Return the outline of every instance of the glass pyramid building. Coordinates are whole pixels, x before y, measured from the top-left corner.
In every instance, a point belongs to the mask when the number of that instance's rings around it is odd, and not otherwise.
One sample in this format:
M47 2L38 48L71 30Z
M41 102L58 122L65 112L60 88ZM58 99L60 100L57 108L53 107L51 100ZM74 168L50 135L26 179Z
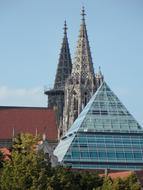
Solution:
M73 124L66 134L60 141L54 152L54 154L58 157L58 161L65 165L69 165L73 168L82 169L101 169L124 170L139 170L143 169L143 130L138 123L128 111L118 98L112 91L104 81L102 84L78 117Z

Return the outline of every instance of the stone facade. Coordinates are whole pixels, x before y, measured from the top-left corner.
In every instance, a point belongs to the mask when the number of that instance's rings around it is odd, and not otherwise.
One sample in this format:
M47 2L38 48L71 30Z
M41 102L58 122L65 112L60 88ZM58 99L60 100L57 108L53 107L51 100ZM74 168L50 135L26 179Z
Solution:
M84 15L85 17L84 8L82 11L82 21L80 26L79 37L78 39L76 52L71 74L67 81L65 88L65 104L63 118L63 133L65 133L80 113L92 96L96 89L96 83L93 65L90 49L86 27L85 20Z
M69 47L67 35L67 26L65 21L64 28L64 35L61 50L60 54L59 61L58 65L53 89L46 91L45 92L46 95L48 95L48 107L53 108L56 112L57 122L58 128L59 126L58 133L59 138L62 134L62 127L63 117L64 99L64 95L65 83L67 79L71 73L72 68L72 64L71 59Z
M52 90L44 92L48 95L48 106L56 109L57 115L57 120L59 128L59 137L65 134L65 133L75 120L86 105L94 93L103 81L103 76L100 70L95 76L94 69L90 49L88 38L85 21L85 12L83 7L81 16L82 18L80 28L79 35L75 57L73 65L72 66L67 36L67 28L66 23L64 29L64 34L63 43L60 55L54 87Z

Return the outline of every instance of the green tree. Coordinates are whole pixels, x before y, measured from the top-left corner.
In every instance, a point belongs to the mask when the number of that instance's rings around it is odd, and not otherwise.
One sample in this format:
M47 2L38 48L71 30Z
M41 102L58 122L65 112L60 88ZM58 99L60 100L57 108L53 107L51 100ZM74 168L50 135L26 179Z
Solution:
M128 178L126 178L125 182L126 186L128 189L129 190L140 190L141 188L141 186L139 182L135 173L131 174Z
M79 182L81 178L81 176L79 172L73 172L70 168L66 168L62 166L57 166L59 167L54 168L54 172L52 176L49 178L48 179L48 190L68 190L66 189L70 190L74 190L78 189L80 190L80 184Z
M124 181L126 181L120 178L117 178L113 180L112 190L124 190L126 188L125 183Z
M103 181L103 185L101 189L102 190L111 190L113 186L113 181L109 176L105 176L104 180Z
M106 176L104 179L102 187L97 187L96 190L112 190L110 189L115 190L139 190L141 189L141 185L139 183L136 175L134 174L132 174L126 178L121 178L111 179L110 177Z
M39 139L29 134L20 134L15 140L11 156L11 159L4 163L4 166L2 171L1 180L1 189L4 190L25 190L29 189L30 190L40 189L42 190L47 188L45 181L47 178L49 170L47 170L48 164L44 163L44 155L41 153L37 153L35 146L37 143Z
M97 173L93 172L82 172L81 175L80 185L82 190L92 190L93 188L95 189L100 186L102 186L103 182L103 178L98 175Z
M140 190L140 185L135 174L133 174L127 178L123 179L118 178L113 180L109 176L103 177L105 178L100 177L97 173L93 172L78 171L74 171L70 168L61 166L58 166L52 169L50 162L48 158L46 158L42 151L37 153L36 145L40 138L27 134L20 134L15 139L12 151L11 158L3 163L1 170L0 179L0 190ZM3 161L3 156L4 155L0 154L0 161Z

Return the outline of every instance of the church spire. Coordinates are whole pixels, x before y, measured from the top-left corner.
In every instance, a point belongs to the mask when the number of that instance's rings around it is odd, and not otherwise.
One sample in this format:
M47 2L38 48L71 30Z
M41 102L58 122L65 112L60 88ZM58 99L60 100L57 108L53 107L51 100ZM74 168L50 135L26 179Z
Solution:
M65 84L67 79L71 73L72 68L72 64L71 59L69 47L67 35L67 25L65 20L63 31L64 29L64 35L61 49L58 63L54 85L53 89L52 89L45 91L45 94L48 95L48 107L52 108L56 110L56 115L57 121L58 131L59 137L61 133L61 128L63 117L63 113L65 94L64 95Z
M91 75L94 76L94 71L92 59L90 49L88 38L86 27L85 20L85 10L83 6L81 14L82 18L82 19L80 27L79 35L77 45L76 54L74 62L72 71L72 75L74 75L78 78L81 79L90 77L91 79Z
M77 44L77 46L75 58L72 68L72 72L66 83L65 88L65 104L63 118L63 135L65 132L71 125L78 116L82 110L86 105L95 91L96 89L96 83L93 65L88 38L85 21L85 11L83 6L82 10L81 15L82 16L79 34Z
M54 88L54 89L58 89L63 90L65 85L65 82L68 77L71 73L72 65L70 53L68 41L67 34L67 28L68 30L67 25L65 20L63 31L64 29L64 35L62 45L61 51L60 53L58 65L55 79Z

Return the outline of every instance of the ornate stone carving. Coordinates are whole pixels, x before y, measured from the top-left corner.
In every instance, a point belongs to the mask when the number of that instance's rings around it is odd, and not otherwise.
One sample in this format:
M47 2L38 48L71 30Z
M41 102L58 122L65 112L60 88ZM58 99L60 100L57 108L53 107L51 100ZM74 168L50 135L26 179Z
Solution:
M76 54L75 57L70 77L69 77L65 86L65 103L63 119L63 133L65 133L80 113L87 103L95 91L96 87L95 77L93 65L88 38L85 21L85 12L83 7L82 12L82 21L80 26L79 37L77 44Z

